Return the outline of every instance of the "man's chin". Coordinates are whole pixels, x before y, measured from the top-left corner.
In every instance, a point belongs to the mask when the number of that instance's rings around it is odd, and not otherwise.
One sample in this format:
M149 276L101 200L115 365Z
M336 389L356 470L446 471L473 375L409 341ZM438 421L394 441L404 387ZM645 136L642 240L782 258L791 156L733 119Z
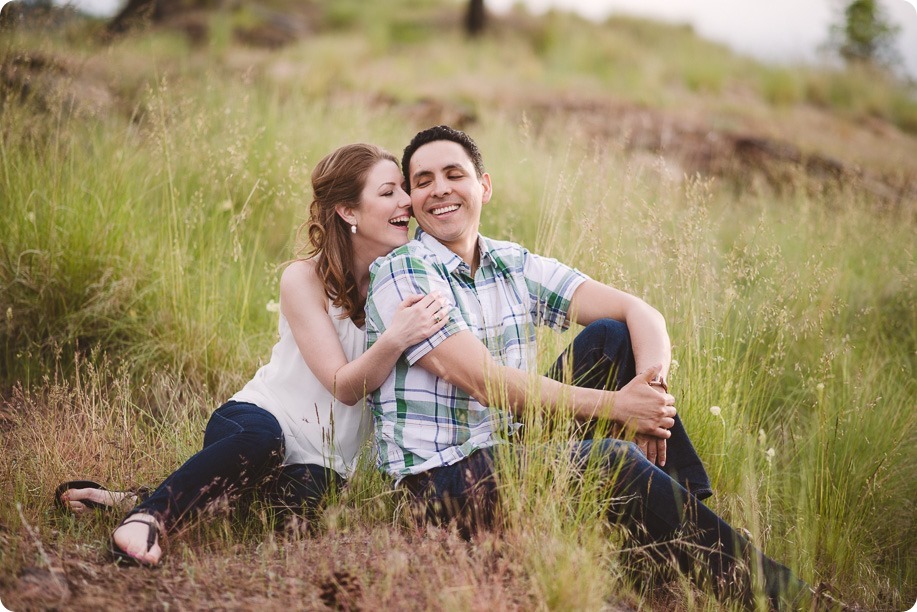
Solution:
M440 241L448 239L448 235L441 231L437 231L437 227L432 227L427 223L422 223L418 222L418 226L423 232Z

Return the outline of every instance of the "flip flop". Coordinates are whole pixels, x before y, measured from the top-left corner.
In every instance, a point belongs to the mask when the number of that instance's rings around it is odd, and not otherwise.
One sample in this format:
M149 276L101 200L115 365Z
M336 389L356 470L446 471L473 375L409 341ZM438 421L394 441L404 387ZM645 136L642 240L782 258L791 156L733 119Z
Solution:
M109 552L116 564L121 564L138 566L151 569L158 567L158 564L146 562L132 556L115 543L113 534L109 542ZM147 552L149 552L160 536L160 532L156 525L155 521L149 521L141 519L133 519L129 515L119 524L115 531L122 526L132 523L140 523L146 525L148 529L147 546Z
M63 501L62 497L63 493L70 489L94 488L104 491L110 491L105 487L97 482L86 480L75 480L65 482L59 485L55 492L55 504L60 510L69 511L67 503ZM78 500L88 508L96 510L113 510L122 511L120 504L106 504L86 499L88 500ZM140 487L133 489L129 489L123 492L136 496L138 499L138 503L143 501L150 496L152 490L147 487Z

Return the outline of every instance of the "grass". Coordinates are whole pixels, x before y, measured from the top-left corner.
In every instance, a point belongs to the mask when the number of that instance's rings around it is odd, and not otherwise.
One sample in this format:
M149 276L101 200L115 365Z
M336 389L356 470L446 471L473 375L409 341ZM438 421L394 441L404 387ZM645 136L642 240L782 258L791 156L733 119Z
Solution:
M453 33L431 36L428 28L449 13L425 6L420 18L391 25L345 2L314 37L272 53L236 47L224 30L212 45L192 50L180 36L151 31L100 48L77 34L40 40L20 31L0 45L4 59L26 51L73 59L72 80L101 75L117 95L106 112L87 112L63 95L24 101L7 89L0 105L0 388L0 598L12 608L113 605L202 607L197 592L216 607L358 605L453 609L484 608L597 609L607 607L720 609L715 599L682 580L651 592L642 586L625 539L601 521L601 494L558 456L543 455L520 471L510 464L503 499L507 528L464 544L450 530L412 527L403 503L369 464L329 508L315 537L273 531L262 509L189 528L171 543L165 567L153 574L118 570L105 562L104 550L115 516L74 520L53 511L49 493L64 479L87 476L117 487L158 482L198 448L208 412L242 385L267 356L275 335L278 266L293 253L294 231L308 208L308 174L320 156L338 144L365 139L396 151L430 119L411 110L425 97L472 110L477 119L467 129L480 142L496 192L484 212L483 231L569 262L595 278L644 297L666 314L677 363L670 377L679 410L714 480L713 507L812 583L826 580L867 609L906 609L917 596L914 456L905 437L917 424L912 412L917 344L913 209L878 205L853 185L780 191L673 173L664 158L633 157L621 144L578 129L575 115L533 119L512 92L636 102L692 114L703 108L723 123L777 126L803 106L848 131L850 119L885 117L907 152L917 147L907 132L915 100L907 87L854 71L841 73L768 68L728 55L684 29L619 19L597 26L559 14L509 17L506 34L471 44ZM539 362L545 367L573 336L540 335ZM850 145L828 133L799 138L828 144L823 154L838 155ZM569 422L528 432L533 439L561 442ZM893 165L877 147L855 153L885 171ZM738 89L757 96L741 112L729 97ZM362 36L363 19L373 20L371 35ZM914 173L913 158L895 171ZM574 482L585 494L568 495Z

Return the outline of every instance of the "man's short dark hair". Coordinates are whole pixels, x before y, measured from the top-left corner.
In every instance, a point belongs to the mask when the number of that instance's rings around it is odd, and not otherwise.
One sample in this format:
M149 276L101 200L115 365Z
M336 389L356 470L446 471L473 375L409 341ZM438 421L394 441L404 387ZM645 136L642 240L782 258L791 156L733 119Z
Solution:
M463 132L446 125L440 125L418 132L404 150L402 158L402 169L409 192L410 188L410 161L414 153L423 145L442 140L455 142L464 148L473 164L477 177L481 178L485 172L482 155L473 139Z

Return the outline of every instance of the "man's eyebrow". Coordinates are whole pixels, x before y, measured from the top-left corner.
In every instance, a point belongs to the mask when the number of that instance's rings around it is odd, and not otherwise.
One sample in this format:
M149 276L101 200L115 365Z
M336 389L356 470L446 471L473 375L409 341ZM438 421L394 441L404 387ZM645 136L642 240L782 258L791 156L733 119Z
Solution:
M422 176L432 174L432 171L428 170L420 170L411 175L411 180L415 180Z
M460 162L455 162L446 165L441 168L445 172L456 169L464 171L464 168ZM422 169L414 173L411 178L415 180L420 177L426 175L432 174L434 172L431 170Z

